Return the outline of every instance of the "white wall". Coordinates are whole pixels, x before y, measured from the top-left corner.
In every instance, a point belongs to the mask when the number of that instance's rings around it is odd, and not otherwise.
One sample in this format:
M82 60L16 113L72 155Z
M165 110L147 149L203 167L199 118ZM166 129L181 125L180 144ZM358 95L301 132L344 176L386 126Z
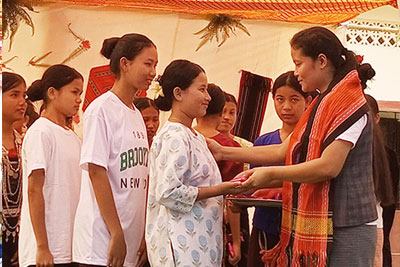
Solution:
M7 65L16 72L24 76L28 84L40 77L46 68L28 66L28 61L34 56L38 57L49 51L54 51L44 62L51 64L55 64L60 62L72 51L77 47L78 43L67 30L67 24L72 23L72 28L76 33L89 40L92 47L78 57L67 63L87 77L90 68L109 63L99 53L103 40L110 37L121 36L126 33L135 32L144 34L154 41L158 48L159 60L157 71L161 74L166 65L173 59L184 58L194 61L205 68L209 81L220 85L222 89L237 96L241 69L245 70L275 79L278 75L294 68L290 58L289 40L297 31L313 25L307 24L283 23L279 22L246 20L242 21L251 33L251 37L238 30L237 35L230 38L222 47L218 48L216 43L208 43L197 52L195 50L200 41L199 36L193 34L207 25L208 22L201 17L140 10L105 7L93 7L67 6L63 4L49 4L37 8L40 13L31 13L35 26L35 35L31 36L29 27L22 24L17 32L11 51L7 53L8 47L8 40L4 41L3 58L5 61L15 54L19 57ZM274 111L272 100L269 99L261 133L277 129L281 124ZM396 66L390 63L386 66L377 64L386 70L377 69L377 73L394 70ZM82 130L78 127L78 133Z
M367 83L369 89L366 89L366 93L370 94L379 100L383 100L400 101L400 48L371 46L348 44L347 48L365 57L363 62L370 63L376 72L375 78ZM364 20L368 20L398 24L400 23L400 10L389 6L384 6L362 14L360 14L357 18ZM344 31L340 29L339 34L343 35ZM400 42L400 31L398 37L398 42Z

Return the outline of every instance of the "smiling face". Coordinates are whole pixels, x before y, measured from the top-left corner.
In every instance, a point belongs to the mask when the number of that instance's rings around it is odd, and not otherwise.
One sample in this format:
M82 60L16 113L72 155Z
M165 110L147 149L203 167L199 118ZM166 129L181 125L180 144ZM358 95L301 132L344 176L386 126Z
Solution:
M233 102L226 102L223 111L222 116L222 120L218 127L218 131L224 134L229 134L229 133L235 125L237 117L237 107L235 103Z
M151 83L156 75L156 68L158 61L158 56L156 48L153 46L143 48L141 52L132 60L127 60L125 57L122 63L124 65L121 69L121 75L124 75L124 77L130 86L139 91L138 93L142 91L146 91L149 87Z
M48 99L52 99L51 100L50 104L54 106L57 111L61 114L66 117L70 117L76 115L79 109L80 103L82 102L81 97L83 90L83 83L82 79L78 78L73 80L73 81L57 90L53 88L51 93L49 93L53 95Z
M21 82L16 86L2 93L2 119L10 123L14 123L16 121L23 119L27 107L26 98L26 87L25 83Z
M142 116L146 127L148 139L150 144L157 131L159 126L159 111L155 109L156 108L149 106L151 107L146 108L141 111Z
M277 89L274 98L274 103L275 109L279 118L285 123L291 125L296 124L305 110L308 105L307 101L299 92L288 86L282 86Z
M187 115L189 117L193 119L199 117L203 117L206 113L207 108L210 101L211 101L211 97L208 93L207 88L208 84L206 75L204 72L200 72L198 76L194 79L191 85L185 90L181 90L182 98L182 104L183 110Z

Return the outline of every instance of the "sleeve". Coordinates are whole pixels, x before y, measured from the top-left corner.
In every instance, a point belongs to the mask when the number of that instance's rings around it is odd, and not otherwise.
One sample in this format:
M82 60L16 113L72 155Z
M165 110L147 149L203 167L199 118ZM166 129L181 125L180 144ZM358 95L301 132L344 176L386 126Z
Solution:
M254 142L253 146L260 146L264 145L263 142L263 138L265 138L265 135L261 136L259 136ZM258 165L250 164L250 169L257 168L255 167L259 167L262 165Z
M190 167L190 155L189 148L184 143L182 136L177 135L173 136L169 135L165 135L161 137L156 149L156 155L152 158L155 168L151 168L150 179L154 179L155 183L155 194L156 200L169 209L184 213L190 212L196 200L198 193L198 188L190 185L191 172Z
M27 177L35 170L44 169L46 176L46 172L51 159L52 147L51 141L49 136L43 131L33 130L26 135L23 142L23 152L22 152L26 165Z
M341 140L350 142L353 146L351 147L353 148L357 142L361 134L367 123L368 118L366 114L365 114L357 121L335 139L336 140Z
M104 117L94 114L84 114L84 132L82 145L81 152L81 158L80 165L84 170L88 170L88 163L95 164L105 168L107 171L108 167L108 161L110 153L110 148L111 144L107 141L113 138L109 138L110 133L107 131L107 127Z

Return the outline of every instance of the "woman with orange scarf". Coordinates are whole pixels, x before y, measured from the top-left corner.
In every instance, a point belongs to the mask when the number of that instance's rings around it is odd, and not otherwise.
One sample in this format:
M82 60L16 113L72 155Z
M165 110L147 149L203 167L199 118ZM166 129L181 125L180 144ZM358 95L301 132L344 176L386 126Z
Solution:
M278 187L283 185L283 207L281 237L279 244L270 251L263 251L263 261L269 266L373 266L376 241L376 226L367 224L377 219L372 171L372 123L367 113L368 109L357 70L355 56L343 46L334 33L324 27L313 27L299 32L291 40L291 53L295 68L295 74L305 92L319 91L319 95L312 103L300 119L291 137L280 145L236 149L219 146L209 140L210 148L217 159L246 161L255 164L272 164L286 161L286 166L256 168L240 174L249 177L241 186L244 192L266 187Z

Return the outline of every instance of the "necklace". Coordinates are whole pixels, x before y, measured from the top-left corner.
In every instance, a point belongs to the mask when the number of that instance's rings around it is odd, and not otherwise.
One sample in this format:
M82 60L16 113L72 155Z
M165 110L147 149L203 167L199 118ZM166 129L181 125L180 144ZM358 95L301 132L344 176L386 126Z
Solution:
M17 152L17 162L11 162L9 158L9 151L2 145L2 187L3 195L2 193L3 203L3 221L2 230L5 235L5 240L7 243L9 238L11 235L15 244L17 235L19 232L19 226L21 206L22 188L21 165L21 138L19 134L14 129L14 139L15 145Z

